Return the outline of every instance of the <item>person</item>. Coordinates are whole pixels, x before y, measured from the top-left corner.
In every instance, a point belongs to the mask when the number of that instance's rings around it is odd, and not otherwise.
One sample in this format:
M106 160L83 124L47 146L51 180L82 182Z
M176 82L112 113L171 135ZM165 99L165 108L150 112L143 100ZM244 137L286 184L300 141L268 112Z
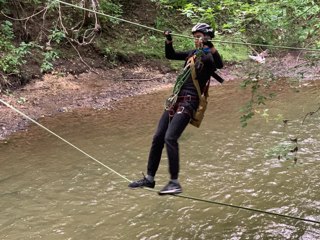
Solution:
M202 93L206 85L216 70L223 67L223 62L218 52L210 40L214 38L214 30L207 23L198 23L192 29L196 49L183 52L176 52L173 47L173 43L171 31L164 31L166 37L165 46L165 54L166 58L176 60L185 60L184 70L178 77L174 89L176 96L172 102L171 106L167 107L160 118L157 129L154 135L149 155L147 167L147 176L143 174L143 178L139 180L131 182L128 187L133 188L146 187L155 188L155 176L159 166L163 149L165 145L166 147L169 165L170 181L159 191L159 195L170 194L178 194L182 192L182 188L178 180L179 174L179 147L178 140L190 121L199 104L199 96L190 73L190 65L188 60L192 57L194 57L196 73L197 79ZM178 81L180 78L180 86L178 87Z

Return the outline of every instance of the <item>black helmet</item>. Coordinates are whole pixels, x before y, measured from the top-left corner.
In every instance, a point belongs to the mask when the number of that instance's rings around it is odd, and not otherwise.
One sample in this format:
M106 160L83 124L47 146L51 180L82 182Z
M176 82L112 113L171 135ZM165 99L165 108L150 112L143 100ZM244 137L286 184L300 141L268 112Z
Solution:
M192 34L194 34L196 32L200 32L211 37L212 38L214 38L214 32L213 28L209 25L205 23L199 23L195 25L192 29Z

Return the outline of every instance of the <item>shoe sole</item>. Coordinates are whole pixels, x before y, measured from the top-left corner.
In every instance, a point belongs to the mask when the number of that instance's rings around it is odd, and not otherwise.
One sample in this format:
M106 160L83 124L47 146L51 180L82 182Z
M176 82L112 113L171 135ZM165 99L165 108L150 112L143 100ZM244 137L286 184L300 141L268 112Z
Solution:
M148 186L132 186L128 185L128 188L135 189L140 189L145 187L148 188L154 188L155 187L155 183L154 185Z
M148 188L153 188L156 186L139 186L135 187L129 186L127 187L131 189L135 189Z
M157 193L160 195L174 195L182 193L182 190L176 191L177 190L173 191L161 191Z

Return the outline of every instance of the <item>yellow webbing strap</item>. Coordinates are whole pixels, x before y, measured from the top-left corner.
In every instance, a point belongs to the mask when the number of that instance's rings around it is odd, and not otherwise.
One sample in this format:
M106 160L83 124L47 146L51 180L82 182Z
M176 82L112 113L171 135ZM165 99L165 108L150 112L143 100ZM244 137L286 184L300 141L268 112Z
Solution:
M201 92L198 80L196 78L196 72L195 68L194 61L195 56L193 56L189 58L188 62L190 62L191 74L194 85L196 87L198 94L200 100L202 94L201 93ZM204 96L207 98L209 96L208 92L208 88L207 86L204 92ZM208 86L210 85L208 84L207 84Z

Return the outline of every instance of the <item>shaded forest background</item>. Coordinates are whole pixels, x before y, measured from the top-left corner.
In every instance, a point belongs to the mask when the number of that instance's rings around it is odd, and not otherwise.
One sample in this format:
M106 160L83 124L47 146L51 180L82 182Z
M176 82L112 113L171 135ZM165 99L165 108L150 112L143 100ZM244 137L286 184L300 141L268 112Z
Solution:
M120 64L135 64L136 61L153 60L161 61L163 57L163 36L159 33L97 14L68 6L56 0L0 0L0 89L14 88L28 83L31 79L40 77L45 73L77 73L100 68L114 67ZM315 0L287 0L283 1L261 0L249 0L241 1L221 0L213 1L201 0L197 1L177 0L134 0L130 1L118 0L66 0L66 2L95 11L104 13L161 30L170 29L174 32L189 35L190 27L197 22L206 22L214 26L217 35L216 40L231 40L262 44L284 45L294 47L320 48L319 28L320 6ZM247 58L247 52L255 49L244 46L224 45L220 47L225 61L230 62L236 62ZM190 47L194 44L189 39L182 38L175 38L176 44L182 48ZM306 57L317 58L319 54L309 53ZM259 51L264 49L255 47Z

